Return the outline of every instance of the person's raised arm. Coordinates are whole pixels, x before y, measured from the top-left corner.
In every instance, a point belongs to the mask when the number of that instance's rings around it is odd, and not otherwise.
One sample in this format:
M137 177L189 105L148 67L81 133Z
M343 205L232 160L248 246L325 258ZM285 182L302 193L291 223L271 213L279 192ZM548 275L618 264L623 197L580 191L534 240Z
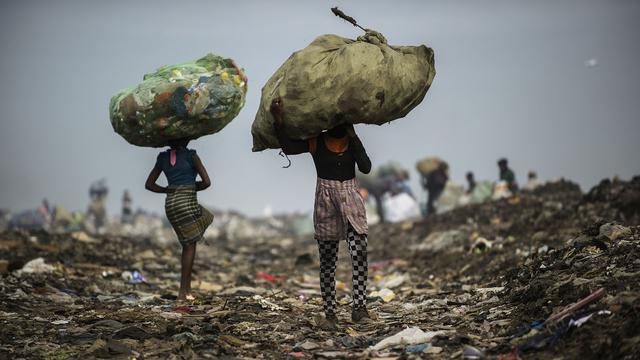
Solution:
M348 124L347 127L347 132L350 138L350 145L349 145L359 170L364 174L368 174L371 170L372 165L370 160L362 143L355 132L353 125Z
M157 193L168 193L169 191L167 187L159 186L156 182L160 175L162 171L159 167L155 166L154 167L149 174L145 184L145 189Z
M309 152L309 148L308 141L304 140L297 140L289 138L283 130L283 120L284 116L281 98L275 98L270 105L270 112L274 119L274 130L283 152L288 155L294 155Z
M196 170L202 181L196 181L196 191L205 190L211 186L211 181L207 172L201 160L198 155L194 153L193 155L193 163Z

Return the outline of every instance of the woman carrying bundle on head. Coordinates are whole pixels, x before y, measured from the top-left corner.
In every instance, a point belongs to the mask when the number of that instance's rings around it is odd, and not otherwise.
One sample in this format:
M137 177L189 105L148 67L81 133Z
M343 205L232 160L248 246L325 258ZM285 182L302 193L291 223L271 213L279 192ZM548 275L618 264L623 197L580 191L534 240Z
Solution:
M209 188L211 184L208 174L196 152L187 148L189 139L169 141L170 149L159 154L155 165L148 176L145 186L147 190L158 193L166 193L165 209L167 217L175 231L182 246L180 287L177 300L193 300L194 298L191 294L191 276L197 243L202 237L206 229L213 222L213 214L198 204L196 192ZM165 174L168 184L167 188L160 186L156 182L161 173ZM196 181L196 175L200 176L201 181Z
M346 239L352 262L352 279L353 297L352 320L357 322L370 318L366 305L367 263L367 225L364 201L359 191L359 186L355 176L355 165L362 173L369 173L371 169L371 162L352 125L340 125L308 140L297 140L289 138L283 131L283 120L285 115L283 109L282 99L278 98L272 102L270 109L274 119L275 132L284 153L290 155L308 152L312 155L317 173L317 183L314 210L315 237L318 243L320 259L320 284L326 320L325 325L330 329L336 329L336 306L335 273L339 241Z

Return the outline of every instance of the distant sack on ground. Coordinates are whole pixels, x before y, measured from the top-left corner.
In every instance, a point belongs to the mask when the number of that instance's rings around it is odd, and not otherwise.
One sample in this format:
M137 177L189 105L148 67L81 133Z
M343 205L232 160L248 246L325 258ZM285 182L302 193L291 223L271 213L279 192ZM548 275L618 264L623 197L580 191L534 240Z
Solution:
M280 147L273 129L273 119L269 111L272 100L280 96L283 100L284 130L293 139L307 139L342 123L363 123L379 125L403 117L423 100L435 76L433 49L423 46L389 46L382 35L369 29L366 34L354 40L332 35L321 35L305 48L292 54L263 87L261 102L252 127L253 152Z
M154 72L144 76L142 83L122 91L111 98L110 105L110 117L113 129L132 145L151 147L161 147L167 145L168 140L186 138L193 139L218 132L237 116L244 104L247 87L247 80L242 69L237 66L234 61L212 54L207 55L194 61L180 64L163 66Z

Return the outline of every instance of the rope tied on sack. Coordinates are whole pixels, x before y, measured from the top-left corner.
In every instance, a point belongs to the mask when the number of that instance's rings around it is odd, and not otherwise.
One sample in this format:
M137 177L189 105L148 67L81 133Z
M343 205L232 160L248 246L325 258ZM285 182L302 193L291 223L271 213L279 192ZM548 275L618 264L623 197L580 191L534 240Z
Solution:
M284 166L281 167L283 168L288 168L290 167L292 163L287 154L286 155L282 149L279 153L280 156L285 158L288 162L288 164Z
M386 38L380 33L374 30L364 28L358 24L356 20L352 17L347 15L336 7L330 8L333 14L352 24L352 25L361 29L365 31L365 35L362 35L357 38L357 41L367 42L376 45L387 44Z

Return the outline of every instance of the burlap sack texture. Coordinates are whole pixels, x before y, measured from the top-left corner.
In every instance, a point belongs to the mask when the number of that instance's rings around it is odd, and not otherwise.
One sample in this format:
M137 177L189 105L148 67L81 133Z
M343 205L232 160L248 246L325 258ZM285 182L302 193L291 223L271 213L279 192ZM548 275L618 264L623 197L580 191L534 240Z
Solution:
M283 101L284 119L284 130L291 138L306 139L342 123L356 124L361 123L380 125L405 116L423 100L435 76L434 57L433 50L425 46L389 46L383 35L369 29L366 34L354 40L334 35L321 35L305 48L292 54L274 74L262 89L261 102L252 127L253 151L280 147L273 130L273 119L269 111L270 104L274 98L281 97Z
M435 157L429 157L419 160L416 164L416 169L422 176L427 176L431 173L439 168L443 164L447 170L449 165L443 160L439 158Z

